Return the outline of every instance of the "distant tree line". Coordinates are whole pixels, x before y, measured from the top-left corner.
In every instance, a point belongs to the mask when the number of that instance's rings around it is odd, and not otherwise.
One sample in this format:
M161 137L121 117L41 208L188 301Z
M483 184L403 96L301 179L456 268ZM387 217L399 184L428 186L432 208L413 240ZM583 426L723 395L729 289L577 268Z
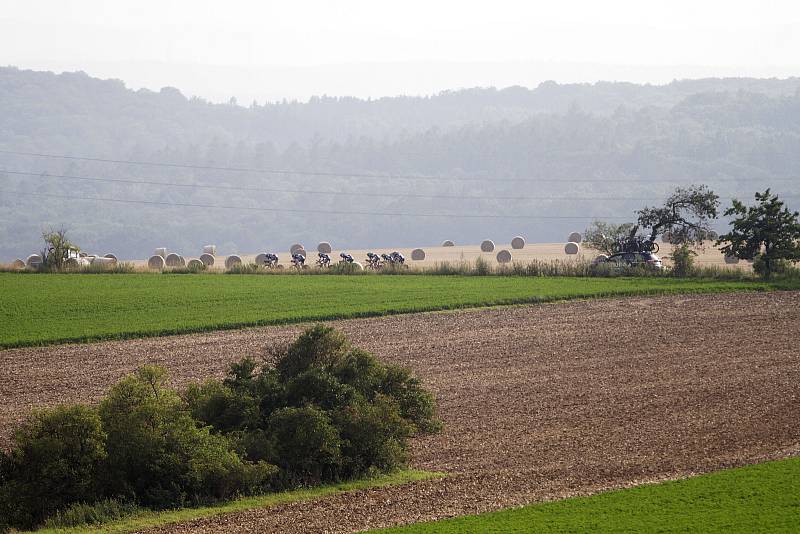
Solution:
M0 68L0 149L207 166L371 174L422 174L480 181L412 181L400 178L369 179L140 166L0 154L0 189L32 194L266 208L375 212L374 217L165 207L0 194L0 249L7 260L35 252L42 226L67 226L88 251L142 258L160 245L188 254L211 241L226 253L286 248L290 243L326 240L346 248L430 245L449 238L467 244L489 237L501 241L522 233L531 242L561 242L569 232L583 228L588 220L418 218L381 216L385 213L560 216L573 215L618 220L642 206L641 197L661 198L679 184L709 183L721 197L741 197L749 191L771 187L792 207L800 194L800 80L700 80L657 87L628 84L567 85L545 84L535 89L471 89L421 98L401 97L372 100L320 97L305 103L290 102L246 107L210 104L167 88L159 92L127 90L121 82L97 80L82 74L57 75ZM204 189L56 178L47 174L291 190L350 192L353 196ZM4 175L2 170L32 171L43 176Z

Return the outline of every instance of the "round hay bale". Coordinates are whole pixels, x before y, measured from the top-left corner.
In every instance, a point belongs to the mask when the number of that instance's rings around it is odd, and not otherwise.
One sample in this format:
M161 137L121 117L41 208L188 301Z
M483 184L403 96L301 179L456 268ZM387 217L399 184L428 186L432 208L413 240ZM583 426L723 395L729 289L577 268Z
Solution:
M214 245L205 245L203 248L203 252L204 254L208 254L212 256L216 256L216 246Z
M604 254L599 254L601 255L596 256L593 261L594 264L604 263L604 262L608 261L608 256Z
M157 254L150 257L148 261L148 268L155 270L162 270L165 266L165 261L163 256Z
M424 250L420 248L419 248L412 250L411 257L412 260L417 261L421 261L425 259L426 255Z
M17 269L24 269L26 265L24 261L20 259L16 259L11 263L11 267Z
M305 250L304 249L303 245L296 243L290 246L290 253L293 254L298 253L298 251L303 250Z
M183 267L186 265L185 261L183 257L175 253L171 253L166 256L165 261L166 266L171 267Z
M215 261L215 256L211 254L205 253L200 256L200 260L205 266L209 267L214 265Z
M166 258L167 254L167 248L163 247L161 247L155 249L154 254L155 255L161 256L162 258Z
M481 244L480 248L482 252L493 252L495 248L495 245L493 241L489 240L484 240Z
M363 264L357 261L354 261L351 265L356 266L354 267L356 270L363 271L364 269Z
M26 258L25 265L28 267L38 267L42 262L42 257L38 254L31 254Z
M191 269L201 270L205 268L205 265L201 260L197 259L190 259L187 265L188 268Z
M305 249L303 248L299 248L301 249L297 249L296 252L297 254L301 254L303 256L307 259L308 259L308 255Z
M114 264L118 262L118 259L116 255L112 253L108 253L103 256L105 258L112 259Z
M512 248L515 249L520 249L524 248L525 244L525 239L521 236L517 236L512 239L511 244Z
M578 244L574 242L567 242L564 249L566 254L570 255L574 255L579 253L580 248Z
M724 260L726 264L738 264L739 262L740 261L738 257L731 255L724 255Z
M444 247L451 247L455 246L454 242L451 240L445 240L442 244L441 246Z
M568 240L568 242L579 243L582 241L582 235L578 232L573 232L569 235Z
M320 242L317 247L317 251L321 253L329 254L332 252L332 248L329 242Z
M512 255L510 251L503 249L496 255L497 262L502 264L509 263L512 261Z
M226 269L230 269L237 265L241 265L242 264L242 260L240 256L236 255L231 255L226 258L225 263L225 267Z
M117 262L116 258L100 257L95 256L93 257L89 257L88 260L91 265L103 265L107 266L116 264ZM82 259L85 261L87 259Z
M263 266L266 262L266 253L261 253L256 256L255 260L255 264Z

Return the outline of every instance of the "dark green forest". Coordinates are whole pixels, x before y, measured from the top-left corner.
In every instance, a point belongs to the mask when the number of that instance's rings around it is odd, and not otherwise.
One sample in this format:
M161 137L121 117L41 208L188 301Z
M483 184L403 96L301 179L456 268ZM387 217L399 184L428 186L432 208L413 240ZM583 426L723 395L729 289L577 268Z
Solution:
M432 245L447 239L474 244L487 237L503 243L519 233L530 241L559 242L597 217L622 222L644 205L656 204L676 186L705 182L729 205L731 196L749 200L754 192L770 186L793 209L800 207L800 80L717 79L678 81L662 86L610 83L562 85L547 81L536 88L468 89L424 97L393 97L377 99L314 97L310 101L215 105L172 89L131 91L121 81L95 79L83 73L53 73L0 68L0 262L39 251L41 229L63 225L83 248L99 253L114 252L124 258L143 257L160 245L192 256L205 244L216 243L220 253L286 250L291 242L331 241L335 247L351 248ZM29 156L19 152L182 165L163 166Z

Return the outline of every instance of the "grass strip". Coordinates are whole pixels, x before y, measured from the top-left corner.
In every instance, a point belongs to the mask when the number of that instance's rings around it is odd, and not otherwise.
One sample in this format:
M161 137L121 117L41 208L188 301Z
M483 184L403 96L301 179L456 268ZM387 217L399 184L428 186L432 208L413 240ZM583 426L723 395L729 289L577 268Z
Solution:
M403 470L397 472L372 478L313 488L282 492L242 498L218 505L205 507L189 508L159 512L141 512L121 520L88 527L75 527L59 529L39 529L36 533L125 533L182 522L211 517L229 513L265 508L282 504L299 502L322 498L353 491L392 486L443 477L442 473L413 470Z
M604 533L682 533L693 532L716 533L796 533L800 524L800 457L721 471L696 477L552 502L531 505L515 509L381 530L385 534L532 532L544 534L557 534L581 532Z
M157 336L248 327L444 310L610 297L784 289L800 289L800 279L778 282L701 280L661 278L612 278L457 276L344 276L329 275L307 276L276 275L202 276L170 275L154 276L145 274L76 276L67 274L29 276L0 272L0 348Z

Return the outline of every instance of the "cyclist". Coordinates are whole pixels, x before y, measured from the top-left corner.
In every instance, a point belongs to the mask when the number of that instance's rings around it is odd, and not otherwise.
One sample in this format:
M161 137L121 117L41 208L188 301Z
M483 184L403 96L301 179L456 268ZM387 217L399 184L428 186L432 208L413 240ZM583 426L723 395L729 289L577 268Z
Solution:
M291 262L293 266L299 269L305 266L305 262L306 258L301 254L297 253L293 253Z
M265 256L264 265L268 268L272 268L276 267L278 263L278 259L277 255L270 253L266 253Z
M390 255L394 264L403 265L405 260L404 256L400 253L396 251L395 251L390 254Z
M367 266L372 269L376 269L380 268L381 264L381 257L376 254L372 252L367 252Z

